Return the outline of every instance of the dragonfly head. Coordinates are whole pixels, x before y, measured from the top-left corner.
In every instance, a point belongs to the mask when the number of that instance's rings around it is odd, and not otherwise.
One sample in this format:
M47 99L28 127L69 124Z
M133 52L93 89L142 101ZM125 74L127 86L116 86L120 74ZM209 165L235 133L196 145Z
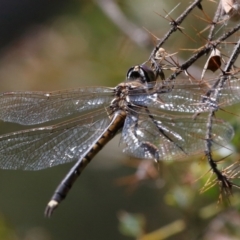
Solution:
M142 82L142 83L146 83L151 82L156 80L156 76L152 70L148 67L145 65L137 65L135 66L130 68L127 73L127 81L131 81L138 80Z

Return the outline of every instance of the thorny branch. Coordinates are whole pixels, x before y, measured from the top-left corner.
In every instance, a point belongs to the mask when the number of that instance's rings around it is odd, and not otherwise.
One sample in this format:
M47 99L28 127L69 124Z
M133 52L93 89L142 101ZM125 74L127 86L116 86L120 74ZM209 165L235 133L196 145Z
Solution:
M174 72L167 80L171 80L175 79L178 75L189 68L195 62L210 51L211 50L217 48L218 45L220 44L235 33L240 29L240 24L237 25L237 26L231 29L231 30L224 34L216 40L208 43L204 46L198 52L193 55L186 61L178 67L178 71Z
M231 45L235 45L230 56L226 62L224 69L221 69L221 74L216 79L215 83L213 83L211 88L206 92L205 96L202 96L202 101L208 99L210 105L210 101L214 101L217 107L213 107L208 113L206 124L205 147L205 154L212 172L216 175L216 181L220 187L221 194L228 196L231 194L231 190L233 186L238 187L237 185L232 182L233 177L231 171L219 170L216 162L213 158L212 151L213 140L212 133L212 124L215 117L215 113L218 109L221 91L229 78L234 76L238 71L234 71L234 65L240 53L240 39L238 39L237 43L232 42ZM226 40L239 31L240 27L240 23L239 23L230 29L224 32L221 36L214 40L216 26L222 25L223 27L227 19L222 17L223 10L222 1L220 1L212 21L208 19L205 20L210 24L208 36L207 36L205 45L200 47L198 51L195 53L187 60L181 64L178 63L172 59L172 67L170 69L173 73L166 78L165 82L176 79L184 71L188 77L189 76L188 72L190 67L192 67L195 62L216 48L221 49L221 44L226 44ZM158 43L151 53L149 60L156 73L163 77L161 78L165 80L164 66L157 56L161 52L166 51L162 47L173 33L180 29L180 26L183 20L187 18L192 10L197 7L204 12L200 1L195 1L175 20L173 20L169 23L173 26ZM200 79L198 76L196 79ZM219 70L220 66L217 67ZM234 173L234 177L236 177Z
M229 180L227 175L223 175L217 168L217 164L215 162L212 157L211 151L212 147L211 145L212 133L211 125L213 117L214 117L214 112L217 110L213 110L209 112L207 125L208 125L206 136L206 154L207 158L212 170L216 175L218 180L221 185L222 191L229 192L230 192L233 185L230 180ZM222 76L219 76L219 77L214 85L211 90L211 91L215 93L214 96L215 101L218 102L219 94L224 84L228 78L227 77L233 66L240 52L240 39L239 39L227 63L223 72Z
M196 6L200 8L201 5L200 4L202 0L196 0L175 20L172 20L170 23L170 25L172 25L171 29L166 33L164 37L160 40L152 52L149 58L149 60L150 60L154 59L154 55L155 56L157 52L171 35L176 31L178 30L180 25L188 15Z
M232 186L238 187L232 181L237 174L231 175L231 171L219 170L217 164L212 155L212 124L215 113L218 109L219 101L219 97L222 89L227 80L235 75L234 65L240 52L240 39L236 42L227 42L225 41L235 34L240 30L240 23L239 23L230 29L224 31L218 38L214 39L219 29L224 28L228 20L225 15L223 17L224 10L222 5L224 0L220 0L213 17L211 21L204 11L204 7L202 6L202 2L209 5L209 1L195 0L192 4L187 7L179 17L175 20L169 17L165 17L165 19L169 19L171 27L167 33L160 39L152 51L147 62L150 62L154 70L165 82L175 80L181 73L185 73L187 76L191 76L189 72L193 69L194 65L193 64L202 57L205 56L215 49L221 49L222 44L235 45L230 56L226 62L224 69L221 69L221 74L217 77L215 82L202 98L202 102L215 102L213 109L208 111L205 140L205 154L211 169L216 177L216 183L219 183L221 192L227 195L231 194L231 190ZM181 25L190 15L193 9L198 8L204 15L209 26L204 29L209 31L205 39L205 44L201 46L183 63L179 64L175 57L176 53L168 53L163 47L171 36L178 31L187 36L182 30ZM95 0L95 1L113 21L117 26L125 32L132 40L141 45L146 39L146 35L142 38L137 38L133 36L132 31L137 28L126 19L117 6L112 0ZM169 69L172 73L165 79L165 70ZM197 79L200 79L200 77L193 76ZM108 10L111 5L111 11ZM192 72L196 72L194 69Z
M211 24L211 27L209 31L208 40L211 41L213 37L214 31L217 24L220 19L221 15L221 11L222 7L221 8L221 3L219 3L218 6L217 11L216 9L215 15Z

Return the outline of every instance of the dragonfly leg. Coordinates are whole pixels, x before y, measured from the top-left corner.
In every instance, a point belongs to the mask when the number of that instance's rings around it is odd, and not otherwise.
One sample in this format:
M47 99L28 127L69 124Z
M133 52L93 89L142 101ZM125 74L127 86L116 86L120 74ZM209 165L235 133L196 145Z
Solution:
M157 162L159 162L160 158L159 157L159 151L157 147L149 142L142 142L141 146L143 147L145 151L149 152L155 160Z
M144 151L149 152L155 160L157 162L159 162L160 158L159 160L159 151L157 147L153 144L149 142L145 142L147 141L141 143L141 147L144 148ZM137 139L138 137L137 133L138 127L138 118L134 119L134 134Z
M160 125L158 122L150 112L148 108L146 107L145 106L145 110L148 114L150 118L161 134L167 139L175 145L182 151L187 155L187 154L182 147L168 136L164 130Z

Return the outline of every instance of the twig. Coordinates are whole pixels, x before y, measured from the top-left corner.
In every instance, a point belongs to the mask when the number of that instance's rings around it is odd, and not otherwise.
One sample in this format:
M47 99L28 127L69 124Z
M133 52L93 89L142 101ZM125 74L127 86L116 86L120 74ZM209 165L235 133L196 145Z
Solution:
M95 2L102 10L106 15L106 16L110 18L115 25L124 33L134 42L141 47L149 47L151 44L151 40L149 34L141 28L140 28L129 20L123 13L118 6L115 1L109 0L94 0Z

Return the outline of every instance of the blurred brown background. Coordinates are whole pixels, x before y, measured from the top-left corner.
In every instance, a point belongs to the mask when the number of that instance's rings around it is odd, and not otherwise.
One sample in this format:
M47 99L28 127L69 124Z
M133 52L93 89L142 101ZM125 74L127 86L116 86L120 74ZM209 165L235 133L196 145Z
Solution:
M127 184L124 188L116 184L117 180L135 173L139 162L123 154L119 145L119 135L97 156L76 183L67 198L56 211L51 219L46 219L43 215L44 209L55 188L73 164L68 164L50 169L34 172L10 171L0 170L0 240L38 240L115 239L135 239L145 232L149 233L158 230L157 237L147 235L145 239L187 239L221 239L238 239L240 218L235 206L240 202L234 199L232 208L222 209L216 206L218 195L217 186L200 196L199 191L208 177L192 184L196 178L207 172L208 168L203 161L190 159L190 161L166 164L163 168L161 177L133 185L131 179L125 178ZM129 67L146 61L155 43L144 27L160 38L169 28L168 21L162 19L155 12L165 15L164 10L169 11L177 4L158 0L147 0L117 1L111 10L121 28L101 10L105 1L66 1L0 0L0 92L22 90L56 90L91 85L114 86L125 79L125 75ZM189 39L178 34L167 43L171 52L171 46L189 47ZM1 133L20 129L22 127L1 122ZM178 7L172 15L177 17L186 5ZM207 3L209 14L216 5ZM204 23L198 22L198 29ZM186 26L195 23L187 21ZM137 167L128 167L129 163ZM182 58L188 57L183 53ZM126 159L128 164L123 164Z

